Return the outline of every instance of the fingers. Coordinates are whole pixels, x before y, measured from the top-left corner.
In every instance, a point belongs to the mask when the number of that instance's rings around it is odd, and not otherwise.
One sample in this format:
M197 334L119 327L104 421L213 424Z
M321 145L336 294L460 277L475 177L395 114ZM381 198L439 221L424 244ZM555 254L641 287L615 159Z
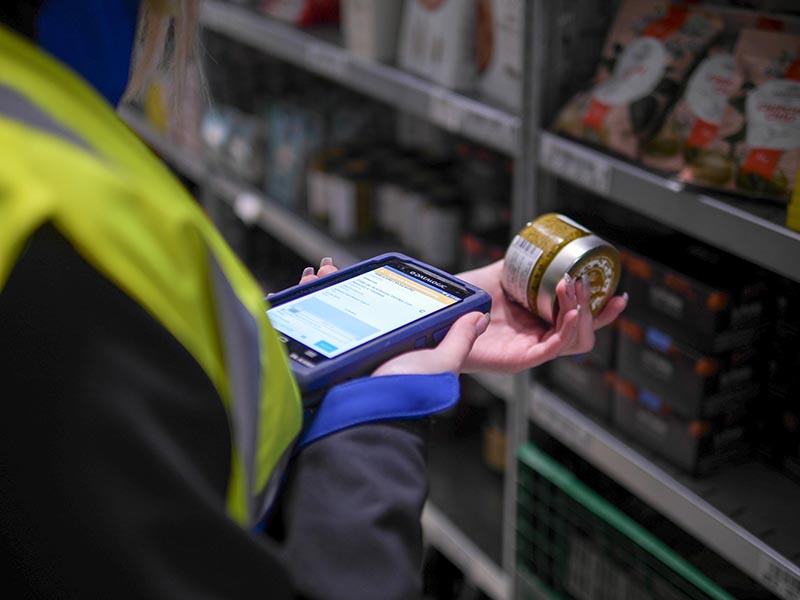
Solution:
M300 284L304 284L314 280L318 277L314 274L314 268L310 266L304 269L302 273L301 278L299 282Z
M338 271L338 268L333 264L333 259L329 257L326 257L321 260L319 268L316 273L312 266L306 267L302 273L299 283L302 284L308 283L317 279Z
M378 376L404 374L430 374L446 372L453 372L460 373L468 355L478 337L487 329L489 322L489 315L475 312L463 316L454 323L445 337L436 348L408 352L390 360L379 367L373 372L373 376Z
M615 296L610 299L602 311L595 319L594 327L597 329L607 326L617 319L627 306L629 298L627 292L619 296Z
M544 336L540 342L535 348L535 354L526 366L528 368L537 366L562 355L569 354L571 349L575 345L578 333L578 322L580 318L580 314L584 309L577 307L564 313L560 326L551 330L548 335Z
M595 343L594 324L591 308L591 288L585 275L576 281L575 288L580 308L577 326L577 334L574 346L570 349L572 354L577 354L587 352L593 348Z
M335 272L339 269L333 264L333 259L329 257L326 257L321 260L319 270L318 268L317 275L319 277L323 277Z
M558 283L556 287L557 307L556 322L554 323L556 330L561 329L564 317L569 311L578 308L578 303L575 284L575 280L566 273L562 280Z

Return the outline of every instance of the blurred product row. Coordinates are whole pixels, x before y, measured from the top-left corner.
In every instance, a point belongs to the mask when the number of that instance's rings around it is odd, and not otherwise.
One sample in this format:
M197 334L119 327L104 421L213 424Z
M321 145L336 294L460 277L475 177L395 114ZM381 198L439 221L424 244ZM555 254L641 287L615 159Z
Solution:
M784 204L789 203L796 185L800 160L800 18L780 15L799 11L792 2L748 2L749 11L731 10L731 3L711 0L683 4L665 0L622 0L608 31L594 76L562 108L553 125L556 131L653 169L667 177L706 188ZM523 1L517 0L446 1L398 0L368 1L344 0L339 7L337 2L299 2L265 1L244 3L268 15L303 27L325 21L341 22L342 42L356 56L390 63L451 89L475 94L518 112L521 107ZM788 212L788 226L798 229L796 206Z
M277 203L308 218L337 240L346 241L390 236L396 247L444 269L455 270L481 265L503 256L510 223L512 160L488 148L443 132L424 120L404 114L254 52L221 37L208 34L204 43L210 58L205 72L214 107L200 111L182 107L182 116L173 132L160 117L159 89L155 88L151 104L145 103L147 117L172 135L183 147L201 155L208 164L237 181L253 185ZM199 100L191 97L186 105L202 106Z

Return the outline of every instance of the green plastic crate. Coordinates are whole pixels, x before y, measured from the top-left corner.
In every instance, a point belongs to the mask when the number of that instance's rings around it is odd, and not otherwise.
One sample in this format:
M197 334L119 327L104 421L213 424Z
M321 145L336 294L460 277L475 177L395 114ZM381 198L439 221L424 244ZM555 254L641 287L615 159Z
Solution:
M564 600L666 600L693 599L733 600L731 596L625 514L621 512L580 481L569 471L533 444L527 444L519 450L519 471L517 537L517 567L522 577L535 580L552 592L552 597Z

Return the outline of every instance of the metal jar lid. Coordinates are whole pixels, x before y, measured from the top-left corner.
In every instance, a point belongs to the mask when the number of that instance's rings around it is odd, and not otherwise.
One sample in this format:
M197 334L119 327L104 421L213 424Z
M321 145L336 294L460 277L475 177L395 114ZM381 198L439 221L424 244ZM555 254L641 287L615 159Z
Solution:
M574 277L578 275L572 272L582 261L586 261L597 255L606 254L611 256L614 269L608 287L597 308L598 311L614 293L619 279L619 252L610 244L592 233L571 241L560 250L547 267L540 283L536 299L536 308L539 316L550 322L554 322L555 305L557 301L556 287L561 279L568 273Z

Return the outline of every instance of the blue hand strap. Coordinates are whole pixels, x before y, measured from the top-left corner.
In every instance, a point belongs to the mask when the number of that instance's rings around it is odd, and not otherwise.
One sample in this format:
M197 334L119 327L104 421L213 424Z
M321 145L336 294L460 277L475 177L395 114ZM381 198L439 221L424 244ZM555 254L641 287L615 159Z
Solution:
M429 416L449 409L458 402L460 390L458 377L452 372L430 375L404 375L360 378L337 386L329 391L315 412L307 412L305 425L297 447L298 452L311 443L335 432L357 425L381 421L414 419Z

